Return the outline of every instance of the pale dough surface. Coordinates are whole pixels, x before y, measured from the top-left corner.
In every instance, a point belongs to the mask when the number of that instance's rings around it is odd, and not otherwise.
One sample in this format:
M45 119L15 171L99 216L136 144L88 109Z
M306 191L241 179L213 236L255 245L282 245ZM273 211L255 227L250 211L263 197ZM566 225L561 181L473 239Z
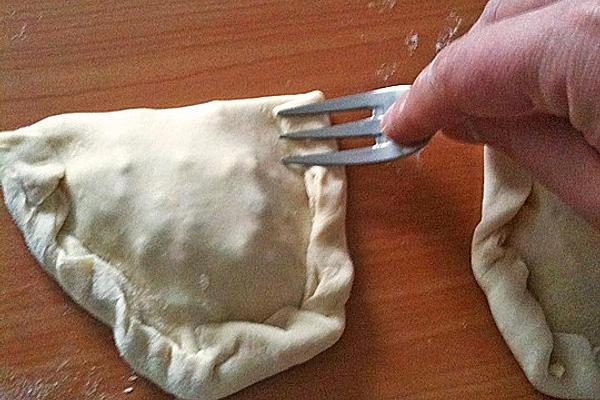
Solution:
M321 127L329 122L320 118L283 119L275 115L277 107L321 101L319 91L306 94L226 101L163 110L135 109L104 113L66 114L47 118L31 126L0 134L0 174L5 200L33 255L74 300L113 329L115 342L121 355L135 370L168 391L184 399L217 399L307 360L334 344L344 329L344 308L352 282L352 266L345 243L345 177L343 169L289 168L279 162L284 155L330 150L333 144L309 144L279 140L281 132Z
M476 278L486 295L497 326L528 378L537 389L552 396L571 399L600 399L600 233L592 227L504 155L487 148L485 152L485 178L482 220L475 232L473 244L473 268Z

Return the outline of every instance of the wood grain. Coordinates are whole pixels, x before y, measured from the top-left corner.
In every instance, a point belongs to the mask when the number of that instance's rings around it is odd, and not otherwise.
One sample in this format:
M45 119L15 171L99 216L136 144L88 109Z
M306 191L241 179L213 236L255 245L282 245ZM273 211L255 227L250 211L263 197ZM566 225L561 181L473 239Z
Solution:
M434 55L436 43L457 26L462 33L476 20L486 0L305 0L171 1L1 0L0 9L0 129L13 129L52 114L75 111L100 111L134 107L170 107L210 100L322 90L330 97L413 80ZM543 399L527 382L494 325L484 297L472 277L469 261L470 239L480 211L482 176L481 148L464 146L437 137L420 157L385 165L349 168L348 241L355 264L356 279L347 309L348 328L336 346L310 361L238 393L231 399ZM0 399L165 399L172 398L142 378L136 378L113 346L110 330L79 309L35 263L4 208L0 212ZM411 50L406 38L418 36L418 48Z

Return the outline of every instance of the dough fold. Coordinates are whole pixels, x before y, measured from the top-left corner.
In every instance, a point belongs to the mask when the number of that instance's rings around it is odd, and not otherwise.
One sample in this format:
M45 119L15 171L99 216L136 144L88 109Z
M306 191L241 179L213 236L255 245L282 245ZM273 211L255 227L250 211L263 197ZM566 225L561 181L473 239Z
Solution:
M485 180L482 219L475 232L472 249L472 260L475 277L486 295L497 326L530 382L540 391L552 396L571 399L600 399L600 234L551 193L500 152L485 148Z
M332 150L335 143L306 143L279 140L280 133L325 126L329 122L322 118L277 118L277 108L320 101L320 91L307 94L224 101L164 110L135 109L103 113L78 113L49 117L31 126L0 134L0 176L7 208L18 225L32 254L78 304L112 328L119 352L135 371L183 399L218 399L263 379L307 360L335 344L344 329L344 307L351 287L352 269L345 238L345 176L343 168L288 168L279 163L282 156Z

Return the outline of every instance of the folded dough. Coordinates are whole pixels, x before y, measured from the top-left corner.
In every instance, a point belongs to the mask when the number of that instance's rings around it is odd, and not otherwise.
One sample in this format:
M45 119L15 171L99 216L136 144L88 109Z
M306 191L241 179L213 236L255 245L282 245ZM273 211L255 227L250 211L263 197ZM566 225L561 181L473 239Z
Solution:
M123 358L138 372L173 394L186 399L217 399L306 360L333 345L344 329L344 307L351 286L352 267L345 243L345 178L343 169L314 167L307 169L284 167L279 161L284 155L329 150L333 145L282 141L277 137L284 131L322 127L328 122L321 118L280 118L275 115L277 107L320 101L323 95L316 91L302 95L215 102L165 110L136 109L104 113L67 114L47 118L31 126L0 134L0 175L6 203L34 256L76 302L113 329L115 342Z
M497 326L531 383L540 391L556 397L575 399L600 399L600 234L505 156L488 148L485 153L485 181L482 220L475 232L473 244L473 268L476 278L486 295Z

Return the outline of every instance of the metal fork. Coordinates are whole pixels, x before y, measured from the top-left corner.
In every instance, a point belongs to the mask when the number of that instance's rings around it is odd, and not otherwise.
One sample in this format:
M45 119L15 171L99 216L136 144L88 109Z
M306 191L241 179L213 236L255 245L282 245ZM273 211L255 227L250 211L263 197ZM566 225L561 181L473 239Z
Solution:
M325 166L368 164L385 162L408 156L420 150L426 145L428 141L410 146L400 146L385 136L380 127L381 120L386 111L399 97L410 89L410 85L398 85L342 97L322 102L284 109L278 111L278 116L302 116L360 109L371 109L371 116L362 120L316 129L292 132L281 135L282 138L293 140L301 140L308 139L319 140L364 137L374 137L375 145L368 147L363 147L347 150L286 157L281 161L285 164L320 165Z

